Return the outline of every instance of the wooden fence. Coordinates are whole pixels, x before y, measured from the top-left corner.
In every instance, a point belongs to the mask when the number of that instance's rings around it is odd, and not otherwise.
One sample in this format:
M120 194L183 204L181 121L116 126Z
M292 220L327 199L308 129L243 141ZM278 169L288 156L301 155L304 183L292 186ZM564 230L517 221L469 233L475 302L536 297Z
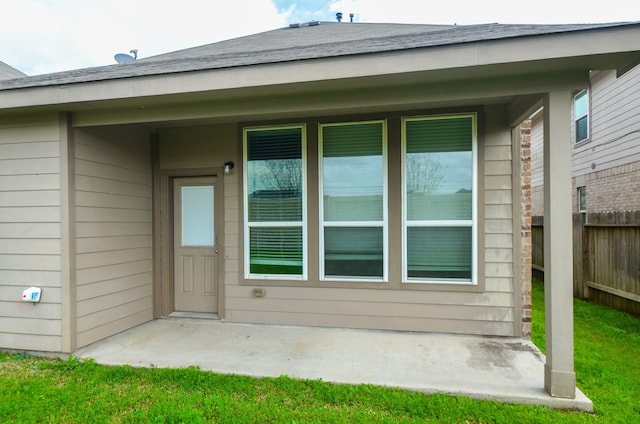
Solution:
M623 212L579 214L573 215L573 284L575 297L589 299L640 317L640 211ZM532 217L532 275L539 279L544 280L543 217Z

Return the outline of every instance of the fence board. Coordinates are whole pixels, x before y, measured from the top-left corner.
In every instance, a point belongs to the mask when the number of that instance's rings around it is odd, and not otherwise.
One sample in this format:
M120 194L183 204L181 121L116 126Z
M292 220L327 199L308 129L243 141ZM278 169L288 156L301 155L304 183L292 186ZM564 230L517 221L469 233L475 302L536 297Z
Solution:
M640 210L604 213L577 214L573 216L573 269L574 297L586 298L640 317ZM532 223L533 275L539 278L543 276L544 269L543 240L543 224L542 217L534 217Z
M543 216L533 216L531 228L532 234L532 276L540 281L544 281L544 252L543 247L544 243L543 228Z

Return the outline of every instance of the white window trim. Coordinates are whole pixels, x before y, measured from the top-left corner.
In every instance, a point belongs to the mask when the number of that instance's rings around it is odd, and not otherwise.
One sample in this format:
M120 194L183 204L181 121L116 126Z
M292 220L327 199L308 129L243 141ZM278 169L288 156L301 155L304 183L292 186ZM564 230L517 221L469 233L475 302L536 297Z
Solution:
M459 114L433 115L409 117L402 117L401 128L402 133L401 144L401 173L402 207L402 284L437 284L478 286L478 170L477 113L461 113ZM421 279L408 277L407 249L406 251L408 221L407 216L406 167L406 123L412 121L442 119L454 119L462 117L472 117L472 219L451 221L443 220L423 220L411 221L411 226L433 227L470 226L472 230L472 265L471 280L461 279Z
M578 145L586 142L590 140L590 94L588 88L580 91L573 96L572 111L573 109L573 128L572 128L574 144ZM584 139L580 140L577 139L578 135L577 136L576 125L577 121L586 116L587 118L587 135ZM586 112L580 116L576 116L575 111L575 107L576 99L583 94L584 93L586 100Z
M293 125L271 126L247 127L243 128L243 204L244 252L243 256L244 266L244 278L249 279L272 280L284 280L303 281L308 279L308 240L307 215L307 137L305 124L291 124ZM292 128L301 128L302 176L302 222L296 221L274 221L250 223L248 213L248 161L247 134L252 131L286 129ZM250 228L264 227L298 227L302 225L302 260L303 264L302 275L276 274L251 274L250 269Z
M369 282L388 282L388 265L389 261L388 242L388 155L387 124L387 120L372 120L370 121L356 121L331 124L322 124L318 126L318 179L319 191L318 190L319 204L319 277L321 281ZM363 124L368 124L371 123L380 123L382 124L383 184L383 221L331 221L329 225L325 225L324 216L323 171L323 135L322 131L324 127ZM383 235L383 276L380 278L364 277L342 276L325 276L324 248L324 231L325 227L341 227L339 226L360 227L367 227L378 226L382 227Z

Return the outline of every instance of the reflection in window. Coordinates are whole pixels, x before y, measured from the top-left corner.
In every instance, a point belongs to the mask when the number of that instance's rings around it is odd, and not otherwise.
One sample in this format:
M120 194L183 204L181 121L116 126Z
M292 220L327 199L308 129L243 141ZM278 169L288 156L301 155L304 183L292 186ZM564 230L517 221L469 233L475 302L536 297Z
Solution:
M245 129L246 180L245 217L247 238L245 244L245 251L248 255L246 275L259 276L277 275L302 277L305 273L304 258L304 182L303 127L288 127L284 128Z
M353 278L381 280L386 277L385 253L386 237L385 233L386 205L385 175L386 147L384 121L329 125L321 126L322 218L322 276L326 278Z
M574 97L574 112L575 134L575 142L577 143L585 140L589 137L588 124L588 91L584 90Z
M475 134L475 115L453 115L441 117L404 119L404 238L405 242L404 281L454 281L473 282L474 216Z

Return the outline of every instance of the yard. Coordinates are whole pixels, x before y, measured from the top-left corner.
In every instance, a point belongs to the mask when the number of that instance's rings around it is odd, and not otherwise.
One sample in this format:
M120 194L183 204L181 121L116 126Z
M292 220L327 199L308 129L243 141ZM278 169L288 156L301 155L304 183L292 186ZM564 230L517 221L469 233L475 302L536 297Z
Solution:
M422 423L426 422L495 423L527 422L582 423L640 422L640 320L602 306L575 300L575 365L579 386L594 402L596 414L556 411L540 407L501 404L442 395L430 395L371 386L344 386L315 381L298 381L286 377L259 379L219 375L192 368L176 370L166 369L135 369L131 367L104 367L91 362L81 362L72 357L65 361L35 358L19 354L0 353L0 422L9 423L196 423L214 422L231 423L305 422ZM534 342L544 349L544 303L542 285L536 282L533 290L534 312Z

